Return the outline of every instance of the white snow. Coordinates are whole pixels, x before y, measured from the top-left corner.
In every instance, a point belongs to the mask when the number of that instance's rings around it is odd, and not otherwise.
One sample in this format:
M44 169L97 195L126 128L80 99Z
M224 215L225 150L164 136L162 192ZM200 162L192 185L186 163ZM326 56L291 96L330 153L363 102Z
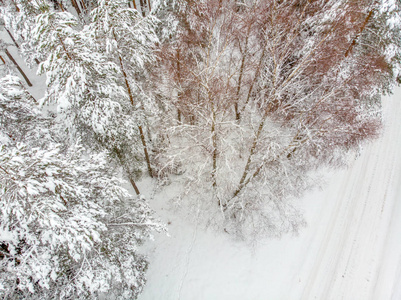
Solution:
M384 134L373 143L366 145L362 155L345 170L328 174L328 185L321 191L311 193L302 199L302 205L309 226L301 231L299 236L285 236L280 239L265 240L252 247L240 241L234 241L228 234L215 232L211 229L206 231L197 225L196 219L183 219L170 208L165 195L157 195L152 204L169 225L169 236L162 234L156 236L155 242L150 242L145 246L149 252L150 267L147 273L148 282L139 300L190 300L205 299L209 300L312 299L373 299L401 299L401 88L397 88L393 96L384 98L384 111L385 123ZM11 45L7 47L34 85L29 90L38 101L43 96L45 87L42 83L44 78L35 75L36 70L29 70L19 56L15 46ZM0 36L11 44L11 39L2 32ZM2 239L13 239L12 235L4 233ZM150 200L154 197L147 195Z
M45 81L45 75L37 75L37 66L33 66L31 70L25 63L25 62L19 53L18 49L15 45L10 37L5 30L0 30L0 40L4 41L8 45L7 49L24 72L32 84L32 87L25 86L27 89L35 99L37 102L44 96L46 88ZM21 81L25 83L24 79L16 68L6 55L1 54L3 58L7 60L7 64L8 64L13 68L15 68L15 73L21 80Z
M170 208L163 195L157 195L153 201L154 208L169 224L169 236L158 235L155 241L148 244L150 265L147 275L149 280L139 300L174 299L189 300L204 299L212 300L288 299L401 299L401 88L397 88L393 96L383 98L385 125L383 135L377 140L365 146L361 156L350 164L349 169L328 173L328 183L323 190L311 193L304 197L301 202L308 224L307 228L302 229L299 236L286 236L280 239L266 240L252 247L240 241L235 241L226 234L200 228L195 219L184 220Z

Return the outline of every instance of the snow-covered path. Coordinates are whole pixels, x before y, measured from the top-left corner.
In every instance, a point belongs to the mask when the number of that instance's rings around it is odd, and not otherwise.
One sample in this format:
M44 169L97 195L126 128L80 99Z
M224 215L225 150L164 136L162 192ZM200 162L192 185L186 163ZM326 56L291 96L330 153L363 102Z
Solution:
M318 252L313 254L313 262L307 272L306 282L301 294L301 299L401 299L399 292L401 260L401 192L399 188L401 183L401 94L398 89L394 97L386 98L384 103L386 126L383 136L377 141L367 146L362 156L351 165L349 169L338 177L338 181L327 190L327 198L336 203L329 220L320 222L324 233L320 239Z
M391 274L393 266L398 264L401 253L401 238L395 243L397 237L401 237L401 211L399 187L401 182L401 124L400 120L401 106L401 98L398 90L396 96L385 100L385 112L386 126L384 134L379 140L368 146L361 157L344 174L334 194L336 206L326 227L324 236L312 267L309 272L309 277L302 295L304 299L321 298L330 299L391 299L391 291L399 282L399 277L395 278L395 274Z
M232 300L267 299L401 299L401 89L396 89L394 96L384 98L385 129L383 135L373 143L366 145L362 155L345 170L330 174L330 180L324 190L307 195L302 201L308 225L297 237L287 236L279 240L269 240L252 249L240 242L234 242L228 236L196 228L194 222L184 221L175 216L170 217L170 237L158 236L155 243L149 246L151 251L147 285L139 300L206 299ZM167 209L167 205L160 201L155 205L161 214Z

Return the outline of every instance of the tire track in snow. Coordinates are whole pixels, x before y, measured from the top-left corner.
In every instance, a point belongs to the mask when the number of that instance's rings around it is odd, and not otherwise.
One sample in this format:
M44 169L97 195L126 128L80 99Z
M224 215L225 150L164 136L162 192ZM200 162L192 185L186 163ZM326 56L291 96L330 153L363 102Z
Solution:
M354 243L350 253L344 253L348 258L348 265L353 271L352 276L346 280L339 281L337 285L331 286L331 292L332 298L337 298L342 295L343 298L362 299L368 299L373 293L373 289L377 281L377 275L381 265L381 255L386 246L386 240L392 211L397 199L391 196L392 192L396 189L393 183L396 166L400 169L401 162L398 153L400 137L399 130L401 123L398 116L401 112L399 101L396 102L392 101L389 107L386 100L385 111L385 120L387 127L385 133L379 141L375 143L370 151L370 157L374 154L376 159L375 164L376 168L373 171L369 170L370 176L372 180L365 200L366 208L359 216L358 223L358 228L353 232L354 240L358 243ZM380 297L372 299L387 299ZM364 174L359 174L361 179ZM390 122L396 122L391 125ZM341 295L337 292L341 291Z
M401 148L401 124L400 120L401 102L401 96L393 97L392 102L393 107L397 106L399 109L388 110L390 120L394 120L392 126L395 130L393 138L393 147L390 148L395 152L394 159L392 166L392 172L393 176L386 192L388 204L388 209L383 211L388 221L385 228L386 229L382 243L383 246L378 257L380 262L375 275L375 284L372 288L370 299L401 299L401 287L399 283L401 276L401 236L400 234L401 222L401 155L399 152Z
M389 225L388 216L394 205L396 198L388 199L389 191L392 186L394 170L400 165L397 137L401 138L399 134L401 109L400 104L390 101L391 106L386 108L386 124L390 120L395 122L384 133L380 139L366 148L359 160L353 163L337 188L337 197L328 197L337 202L327 227L314 263L309 273L308 279L303 291L302 299L368 299L372 294L380 269L383 248L388 244L386 232Z
M379 231L380 227L385 197L382 196L383 190L387 191L392 175L392 171L388 172L387 168L393 166L394 155L387 150L386 157L391 158L392 161L388 161L385 169L380 167L383 154L377 155L382 150L383 145L388 145L389 133L377 142L366 152L371 154L365 157L364 164L368 165L369 183L367 187L366 192L361 194L364 201L359 200L358 195L352 200L356 202L356 208L354 222L348 222L347 230L352 242L351 247L345 247L346 251L342 251L344 258L338 266L338 272L342 272L342 278L336 280L330 288L330 294L335 298L339 296L343 298L351 294L355 297L366 299L369 294L369 288L376 265L376 259L378 248ZM366 185L363 181L358 186L357 194L359 190L363 190ZM379 189L375 189L377 185L376 180L379 180ZM359 178L363 178L364 173L360 172ZM369 159L374 155L374 160Z
M330 244L343 244L343 236L334 234L339 230L335 228L343 224L345 219L350 218L348 215L346 218L342 212L350 212L354 209L350 207L353 203L349 201L340 201L336 200L336 205L330 218L329 225L326 229L315 261L314 266L310 272L309 279L303 294L303 299L311 299L310 294L314 287L313 285L315 282L319 282L319 287L323 286L326 291L333 279L334 273L332 269L336 266L340 258L339 255L342 254L338 252L334 253L329 253L330 249ZM350 197L350 193L354 188L355 182L349 179L350 176L347 177L341 180L341 187L346 187L338 191L338 187L333 193L339 195L335 198L342 200ZM330 256L331 260L325 261L325 257ZM326 264L323 271L322 267L324 260ZM346 173L351 175L351 172Z

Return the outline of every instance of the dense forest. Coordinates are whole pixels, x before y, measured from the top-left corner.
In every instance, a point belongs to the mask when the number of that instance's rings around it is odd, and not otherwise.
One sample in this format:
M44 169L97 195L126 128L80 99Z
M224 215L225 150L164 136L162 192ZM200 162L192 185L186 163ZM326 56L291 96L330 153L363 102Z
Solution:
M216 228L243 239L284 234L298 230L303 224L302 215L291 205L291 201L313 186L315 170L344 166L349 158L358 152L363 142L377 137L381 129L381 95L389 93L401 77L401 2L393 0L133 0L0 0L2 34L8 37L0 42L0 296L5 299L90 299L106 295L120 299L134 299L139 295L146 281L147 260L137 249L155 231L166 230L141 193L139 181L150 177L159 191L174 184L179 190L174 202ZM36 99L31 92L35 87L10 51L11 47L17 48L26 65L36 69L46 80L44 98ZM133 187L132 195L123 187L125 180Z

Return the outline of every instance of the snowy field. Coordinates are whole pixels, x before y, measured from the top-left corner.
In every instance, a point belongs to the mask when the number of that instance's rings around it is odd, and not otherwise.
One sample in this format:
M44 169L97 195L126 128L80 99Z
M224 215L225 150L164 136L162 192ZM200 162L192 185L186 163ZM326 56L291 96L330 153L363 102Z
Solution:
M227 234L207 231L197 226L196 220L183 220L172 213L167 202L156 198L153 201L153 206L169 225L170 238L159 234L155 241L148 244L150 265L147 285L139 300L174 299L188 300L205 299L211 300L289 299L401 299L401 89L397 88L393 96L384 98L384 116L385 124L382 136L375 142L365 145L361 156L350 165L348 169L327 174L327 184L322 190L307 194L301 203L308 225L296 236L286 236L280 239L266 240L252 247L239 241L233 241Z

